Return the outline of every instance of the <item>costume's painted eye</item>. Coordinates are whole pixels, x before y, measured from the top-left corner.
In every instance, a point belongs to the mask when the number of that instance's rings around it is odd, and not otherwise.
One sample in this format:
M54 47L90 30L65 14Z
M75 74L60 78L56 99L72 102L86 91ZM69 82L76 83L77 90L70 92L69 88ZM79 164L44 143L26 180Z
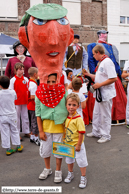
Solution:
M66 25L70 22L65 18L61 18L57 20L58 23L64 25Z
M48 21L46 20L38 19L34 19L33 22L34 23L37 25L43 25Z

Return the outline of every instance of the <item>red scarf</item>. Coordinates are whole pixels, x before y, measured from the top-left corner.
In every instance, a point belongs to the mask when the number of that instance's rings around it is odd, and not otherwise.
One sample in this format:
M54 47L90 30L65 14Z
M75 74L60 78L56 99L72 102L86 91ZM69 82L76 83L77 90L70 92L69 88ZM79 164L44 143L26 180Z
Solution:
M106 56L105 53L102 58L99 60L98 64L100 64L105 58L109 58L107 54ZM95 69L95 73L98 69L99 65L97 65Z
M76 42L75 44L73 43L72 42L71 46L76 46L76 49L77 51L82 49L80 47Z
M65 87L61 84L60 83L58 84L50 85L42 83L38 86L37 92L36 90L36 94L37 98L41 101L41 103L48 107L52 108L56 107L61 100L64 96L65 92Z
M104 43L112 46L112 44L110 44L105 41L106 42L99 40L98 39L98 43Z
M102 62L105 58L109 58L107 54L106 56L105 53L99 61L100 62Z

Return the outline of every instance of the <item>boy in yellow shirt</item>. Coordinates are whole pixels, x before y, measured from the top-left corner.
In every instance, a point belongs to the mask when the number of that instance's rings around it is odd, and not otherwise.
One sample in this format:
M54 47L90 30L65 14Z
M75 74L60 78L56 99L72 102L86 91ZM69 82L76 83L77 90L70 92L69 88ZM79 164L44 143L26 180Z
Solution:
M81 171L81 178L79 186L79 188L85 188L87 184L86 171L86 166L88 166L87 158L86 153L84 142L85 125L84 124L83 120L80 115L76 112L79 105L80 100L78 95L73 93L72 93L68 95L66 99L66 107L68 112L68 116L65 123L66 134L65 135L65 143L69 144L70 145L75 146L75 155L76 161ZM66 183L70 183L73 178L74 178L73 169L75 159L68 157L66 157L66 162L68 166L68 174L64 181Z

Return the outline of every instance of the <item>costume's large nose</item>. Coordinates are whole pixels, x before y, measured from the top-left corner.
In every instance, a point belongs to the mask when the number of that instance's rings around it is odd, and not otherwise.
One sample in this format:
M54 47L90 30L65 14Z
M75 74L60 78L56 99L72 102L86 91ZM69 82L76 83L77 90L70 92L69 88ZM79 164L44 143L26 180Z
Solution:
M48 35L49 35L48 39L48 43L51 45L57 45L59 41L59 39L58 26L57 21L50 21L49 24Z

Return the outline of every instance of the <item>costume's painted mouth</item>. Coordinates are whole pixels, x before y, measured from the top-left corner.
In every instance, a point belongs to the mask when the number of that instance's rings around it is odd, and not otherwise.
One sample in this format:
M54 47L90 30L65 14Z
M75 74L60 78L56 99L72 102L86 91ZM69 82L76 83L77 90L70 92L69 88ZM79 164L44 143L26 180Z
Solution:
M45 53L50 56L54 56L54 57L58 55L60 53L57 51L52 51Z

